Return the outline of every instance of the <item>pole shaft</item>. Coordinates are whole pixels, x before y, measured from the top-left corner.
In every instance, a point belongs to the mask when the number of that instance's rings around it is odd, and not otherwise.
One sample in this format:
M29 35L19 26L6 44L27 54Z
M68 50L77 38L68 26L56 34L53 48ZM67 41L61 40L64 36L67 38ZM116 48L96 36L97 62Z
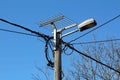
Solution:
M55 38L56 36L55 40L56 38L55 44L54 57L55 61L54 59L54 70L55 68L54 73L54 80L62 80L61 71L62 73L61 62L61 33L58 33L57 31Z

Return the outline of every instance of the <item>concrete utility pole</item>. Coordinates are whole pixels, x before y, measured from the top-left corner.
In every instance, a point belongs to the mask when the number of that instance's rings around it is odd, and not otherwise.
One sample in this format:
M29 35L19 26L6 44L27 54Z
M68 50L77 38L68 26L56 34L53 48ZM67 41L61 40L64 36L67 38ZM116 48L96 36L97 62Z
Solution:
M61 75L62 70L61 63L62 65L61 58L61 49L62 51L61 46L62 48L61 43L61 34L62 36L61 32L57 32L57 31L56 27L54 23L51 23L52 26L54 31L54 70L55 68L54 73L54 80L62 80L62 76Z
M62 51L61 46L61 33L57 33L57 38L56 36L57 40L55 41L58 41L54 44L56 44L56 50L54 52L55 59L54 60L54 70L55 68L54 73L54 79L57 80L62 80L62 75L61 74L62 70L61 63L62 65L61 56L61 49Z
M65 17L62 15L60 16L59 16L44 22L40 24L41 27L46 25L51 24L51 25L53 29L53 33L54 35L53 34L54 42L54 80L62 80L62 75L61 74L62 70L61 63L62 65L61 58L61 54L62 48L61 50L62 45L61 42L62 34L62 30L58 31L57 28L54 23L63 19Z
M55 18L44 22L40 24L41 27L46 25L51 24L53 29L53 32L54 36L53 34L54 42L54 80L62 80L62 73L61 75L62 71L62 62L61 58L62 46L62 41L61 41L63 37L67 36L68 35L72 34L79 31L83 31L92 27L96 25L96 23L94 19L92 18L85 21L78 25L78 26L78 29L72 31L63 35L62 34L63 31L74 27L77 26L77 24L75 23L71 25L65 27L58 30L57 29L57 28L54 23L63 19L65 17L63 16L59 16Z

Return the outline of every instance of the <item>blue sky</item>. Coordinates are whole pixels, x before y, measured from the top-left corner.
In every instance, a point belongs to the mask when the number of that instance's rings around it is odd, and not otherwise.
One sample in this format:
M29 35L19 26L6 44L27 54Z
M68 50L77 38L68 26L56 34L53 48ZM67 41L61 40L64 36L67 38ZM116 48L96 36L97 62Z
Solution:
M45 28L40 28L39 25L40 21L50 16L53 16L60 13L71 19L76 22L79 23L87 19L92 17L96 19L97 23L98 26L105 22L106 21L120 14L120 1L118 0L114 1L106 0L60 0L1 0L0 3L0 18L2 18L15 23L20 24L30 29L38 31L42 33L47 34L48 34L52 32L50 31ZM44 53L44 43L39 40L39 38L18 34L1 31L0 32L0 80L33 80L31 74L38 73L37 69L35 67L36 65L42 68L44 68L45 67L47 62L46 61ZM80 39L75 42L86 41L92 41L93 36L91 35L95 34L97 40L101 40L106 39L106 36L114 36L115 38L119 38L120 36L119 32L120 18L118 18L112 22L93 32L86 36L81 39ZM23 30L7 24L0 21L0 29L6 29L24 32L28 32ZM85 33L87 31L80 33L76 33L71 36L66 37L65 40L66 41ZM65 60L67 59L65 55L63 55L63 61L65 61L63 64L63 67L67 67L70 65L65 65L64 63L69 63ZM44 80L43 76L41 80ZM52 73L51 76L53 76Z

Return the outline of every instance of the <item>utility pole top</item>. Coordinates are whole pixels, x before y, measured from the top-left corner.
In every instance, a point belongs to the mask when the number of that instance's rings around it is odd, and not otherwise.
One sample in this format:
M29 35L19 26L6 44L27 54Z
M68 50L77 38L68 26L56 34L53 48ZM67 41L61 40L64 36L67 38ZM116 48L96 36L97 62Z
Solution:
M61 57L62 47L62 38L66 36L74 33L80 30L81 31L85 30L92 27L96 25L95 21L92 17L92 19L87 19L89 20L82 22L84 23L79 24L78 29L72 31L62 35L62 33L63 31L74 27L78 25L75 23L70 24L67 26L63 27L59 29L57 27L55 23L62 21L64 18L64 17L65 16L61 15L56 17L51 17L47 20L41 23L40 25L41 27L45 26L49 24L52 26L53 30L53 35L54 33L53 37L54 41L53 39L54 43L54 80L62 80L62 74L61 76L62 72L62 60L61 59L62 55ZM63 23L65 23L64 21ZM68 21L67 22L68 24Z

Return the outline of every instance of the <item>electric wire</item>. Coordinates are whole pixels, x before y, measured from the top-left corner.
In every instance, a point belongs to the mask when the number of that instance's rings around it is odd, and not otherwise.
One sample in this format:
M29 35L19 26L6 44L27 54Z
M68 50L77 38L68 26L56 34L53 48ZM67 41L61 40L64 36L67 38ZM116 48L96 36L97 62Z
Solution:
M69 50L69 54L67 51L69 47L67 46L66 46L61 50L65 53L64 54L69 56L70 55L74 52L73 51L72 49L71 52ZM72 45L72 44L71 43L71 45Z
M35 34L36 34L36 35L32 35L32 34L25 33L14 31L2 29L0 29L2 31L12 32L15 33L28 35L33 36L37 36L38 35L39 36L45 39L46 41L45 48L46 58L50 64L49 65L49 66L54 67L54 64L51 60L48 55L48 50L47 52L48 48L48 45L50 45L49 42L49 40L53 38L54 37L50 37L44 34L42 34L38 32L32 30L24 27L20 25L13 23L10 22L3 19L0 19L0 21L1 21L5 22L14 26L16 26L23 29ZM69 47L71 49L84 56L102 65L112 70L114 70L114 71L119 73L120 75L120 71L117 70L99 61L95 59L90 56L89 56L84 53L83 53L76 49L74 47L67 43L62 41L64 45ZM75 38L75 39L70 41L70 43L77 40L78 39L90 33L103 26L118 18L119 16L120 18L120 15L119 15L115 17L114 18L109 20L101 25L86 33L77 38ZM99 42L104 42L102 41L96 41ZM90 42L88 43L92 43L94 42Z
M54 59L54 51L53 47L54 45L52 41L50 39L49 44L49 46L52 52L52 55Z
M89 44L98 43L107 42L116 41L120 41L120 39L111 39L107 40L103 40L97 41L85 42L73 43L71 44L75 45L84 44Z
M113 68L106 64L102 63L102 62L97 60L90 56L82 52L81 52L70 45L70 44L63 41L62 42L63 44L67 46L71 49L80 54L96 62L112 70L120 74L120 71L117 70Z
M38 37L39 38L39 36L34 34L32 34L21 32L11 30L5 29L1 29L0 27L0 31L8 32L13 33L25 35L29 36ZM39 39L38 40L39 40L44 43L45 43L45 42Z
M102 24L95 28L91 30L80 36L74 39L69 42L70 43L77 40L82 37L83 37L92 32L98 29L107 24L120 17L120 14L111 19Z
M51 47L49 43L50 40L47 40L45 46L45 53L46 59L48 62L47 66L51 67L52 69L54 66L54 61L53 63L49 56L48 51L48 49L49 45L51 50ZM52 52L53 54L53 49Z
M4 29L0 29L0 31L2 31L14 33L26 35L38 37L37 35L27 33L21 32L10 30Z
M40 42L44 43L46 42L42 40L38 37L37 36L37 40L42 41Z
M20 25L10 22L6 20L0 18L0 21L2 21L11 25L21 28L34 34L39 37L41 37L46 41L45 48L45 55L48 62L48 64L50 67L54 67L54 64L49 57L48 50L48 45L51 45L49 43L50 39L54 38L44 34L42 34L38 32L32 30ZM0 30L4 31L17 33L21 34L30 35L32 36L33 35L25 33L14 31L9 30L1 29Z
M0 18L0 21L4 22L9 24L23 29L30 32L35 34L39 36L40 37L44 38L46 40L50 38L52 38L47 35L43 34L42 34L38 32L32 30L20 25L10 22L6 20Z

